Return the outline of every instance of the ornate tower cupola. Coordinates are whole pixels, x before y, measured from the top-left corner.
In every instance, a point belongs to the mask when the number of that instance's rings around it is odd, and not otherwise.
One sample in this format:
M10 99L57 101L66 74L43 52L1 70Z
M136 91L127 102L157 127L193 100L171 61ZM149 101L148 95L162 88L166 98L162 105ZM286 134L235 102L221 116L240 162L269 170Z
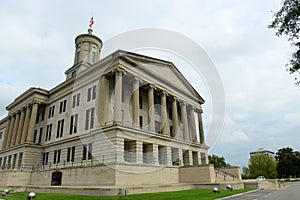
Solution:
M90 21L89 30L88 28L88 33L79 35L75 38L75 48L74 65L65 72L66 76L67 79L71 78L75 76L80 72L94 64L96 62L100 60L100 56L101 50L103 44L100 38L92 34L93 30L92 31L92 26L94 23L93 17Z

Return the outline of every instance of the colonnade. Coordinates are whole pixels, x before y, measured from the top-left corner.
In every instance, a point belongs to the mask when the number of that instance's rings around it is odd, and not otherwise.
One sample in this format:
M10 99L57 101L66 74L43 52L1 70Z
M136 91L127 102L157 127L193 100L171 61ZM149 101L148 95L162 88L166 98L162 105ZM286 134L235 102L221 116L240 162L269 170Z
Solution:
M2 148L7 148L12 147L19 144L27 142L33 142L34 136L34 132L38 110L38 107L39 103L37 102L33 102L23 107L12 114L9 115L6 129L6 133L3 141Z
M165 90L159 89L153 84L147 84L148 102L148 130L154 132L155 130L155 117L154 106L155 90L160 96L161 118L161 134L178 138L188 141L197 143L197 133L199 133L198 138L200 138L200 144L205 144L202 116L202 109L189 104L175 96L173 96ZM123 83L122 79L125 72L122 68L118 68L113 71L115 83L114 88L114 104L113 119L115 123L122 124L122 91ZM99 107L97 115L98 117L100 126L104 126L107 119L107 113L108 115L107 107L109 87L109 82L106 74L100 77L100 83L99 92L101 92ZM140 113L139 103L140 91L140 86L141 80L137 77L132 78L132 123L133 127L139 127ZM171 134L168 113L167 98L171 99L172 132ZM178 104L180 105L183 130L181 135L178 111ZM199 131L196 131L196 125L195 114L197 114Z

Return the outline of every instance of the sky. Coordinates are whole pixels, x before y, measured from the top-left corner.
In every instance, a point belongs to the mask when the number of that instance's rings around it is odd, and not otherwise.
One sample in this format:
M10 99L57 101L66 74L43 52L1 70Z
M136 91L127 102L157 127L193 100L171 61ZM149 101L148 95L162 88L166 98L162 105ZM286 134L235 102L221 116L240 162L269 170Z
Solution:
M291 147L295 150L300 150L298 133L300 129L300 124L298 120L300 116L300 88L295 86L293 77L286 71L285 66L293 49L287 41L286 37L275 37L275 31L267 28L268 24L272 21L273 11L279 11L281 0L219 0L215 1L203 0L169 0L161 1L157 0L107 1L78 0L70 1L47 0L33 1L0 0L0 119L4 118L7 114L5 107L9 104L19 95L31 87L38 87L50 89L65 80L64 71L73 65L75 47L74 40L76 36L86 32L90 18L95 17L94 34L100 37L104 43L113 37L128 31L144 28L156 28L170 30L181 34L197 43L206 53L212 61L221 79L225 94L225 111L224 126L215 144L210 148L209 153L224 157L229 164L241 166L248 165L249 153L261 147L275 152L279 149L285 147ZM193 82L198 92L206 101L203 114L206 133L211 123L212 100L211 92L202 80L202 83ZM174 60L169 61L182 65Z

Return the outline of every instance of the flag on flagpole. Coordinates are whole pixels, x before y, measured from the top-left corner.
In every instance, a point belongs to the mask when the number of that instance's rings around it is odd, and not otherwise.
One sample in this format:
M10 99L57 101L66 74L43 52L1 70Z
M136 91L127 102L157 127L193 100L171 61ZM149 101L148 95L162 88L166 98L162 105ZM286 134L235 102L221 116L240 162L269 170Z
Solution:
M94 23L94 21L93 16L90 20L89 25L89 26L91 29Z

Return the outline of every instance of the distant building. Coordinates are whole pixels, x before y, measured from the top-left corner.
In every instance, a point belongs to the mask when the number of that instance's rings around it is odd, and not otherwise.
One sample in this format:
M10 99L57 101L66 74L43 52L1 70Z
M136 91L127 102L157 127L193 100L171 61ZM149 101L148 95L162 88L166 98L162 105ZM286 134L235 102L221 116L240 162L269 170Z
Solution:
M263 154L267 156L271 156L274 157L274 152L267 150L263 148L259 148L258 150L251 152L250 153L250 157L252 157L254 155L259 154Z

